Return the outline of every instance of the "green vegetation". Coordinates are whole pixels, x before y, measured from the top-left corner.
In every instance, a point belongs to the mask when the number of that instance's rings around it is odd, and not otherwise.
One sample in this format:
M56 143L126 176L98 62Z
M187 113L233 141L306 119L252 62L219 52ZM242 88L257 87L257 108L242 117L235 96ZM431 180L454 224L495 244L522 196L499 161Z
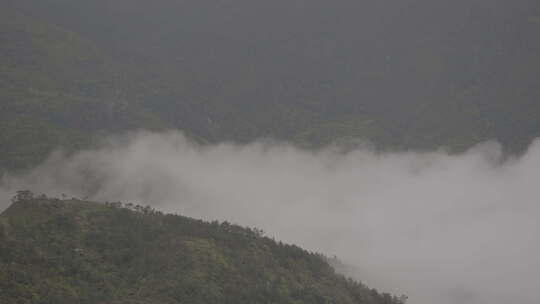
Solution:
M403 304L406 299L383 294L335 273L323 256L305 251L296 246L279 243L265 236L257 229L244 228L225 222L205 222L177 215L163 214L150 208L130 204L110 203L102 204L77 200L62 200L34 196L28 191L20 191L9 208L0 215L0 298L3 303L69 304L80 303L162 303L229 303L233 304L250 303L334 303Z
M536 136L540 135L539 43L534 18L540 14L535 0L526 0L509 10L505 1L486 10L480 5L453 3L443 5L426 0L407 5L411 0L379 6L367 1L348 1L298 0L295 5L286 0L266 1L166 1L0 0L0 169L28 168L43 160L57 146L72 152L91 145L104 135L138 129L180 129L197 140L208 142L228 140L246 142L262 136L288 140L310 147L351 138L369 139L382 149L427 149L444 146L458 152L486 139L499 139L510 151L520 151Z
M0 168L16 169L31 166L42 160L54 148L63 147L69 150L77 150L94 142L94 138L105 132L109 133L139 124L149 129L159 125L156 119L129 109L123 109L123 102L114 96L117 75L112 60L101 52L95 45L76 34L62 29L49 23L40 21L11 10L0 10L0 92Z

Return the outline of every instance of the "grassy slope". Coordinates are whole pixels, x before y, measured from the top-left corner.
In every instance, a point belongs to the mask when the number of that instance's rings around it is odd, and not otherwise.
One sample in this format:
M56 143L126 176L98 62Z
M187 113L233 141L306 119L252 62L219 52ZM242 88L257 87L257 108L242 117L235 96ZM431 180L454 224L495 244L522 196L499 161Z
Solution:
M7 303L71 303L193 303L311 303L340 303L397 304L401 301L337 275L320 255L309 253L295 246L281 244L262 236L258 232L226 223L209 223L175 215L165 215L149 209L134 207L127 209L115 205L78 201L65 201L46 199L36 199L16 202L0 215L0 298Z

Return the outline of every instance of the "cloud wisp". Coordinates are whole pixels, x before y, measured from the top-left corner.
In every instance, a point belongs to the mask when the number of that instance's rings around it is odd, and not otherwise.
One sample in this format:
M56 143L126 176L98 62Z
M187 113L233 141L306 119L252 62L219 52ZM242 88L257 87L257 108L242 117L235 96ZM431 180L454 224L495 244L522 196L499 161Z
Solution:
M315 151L306 151L287 144L262 142L245 145L223 144L202 146L191 142L180 134L171 132L164 134L140 133L113 139L98 149L81 152L68 158L57 152L44 164L21 176L4 176L0 185L0 209L6 208L10 198L17 189L31 189L35 192L58 196L62 193L94 200L148 203L157 209L199 218L225 220L244 225L261 228L269 235L331 256L335 255L351 266L346 272L371 286L390 292L408 294L412 304L473 304L540 303L540 223L538 219L540 212L540 141L535 142L522 157L502 160L499 146L494 143L484 143L460 155L449 155L443 151L424 153L379 153L362 148L346 152L331 148Z

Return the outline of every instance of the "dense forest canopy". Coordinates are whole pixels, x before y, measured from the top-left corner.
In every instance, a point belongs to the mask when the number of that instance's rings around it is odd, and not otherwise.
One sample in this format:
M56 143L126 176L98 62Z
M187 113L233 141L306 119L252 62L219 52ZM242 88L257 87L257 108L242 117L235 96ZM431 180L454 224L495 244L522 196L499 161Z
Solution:
M73 151L90 145L101 135L136 129L180 129L202 142L230 140L244 142L263 137L291 140L301 145L314 146L352 138L368 139L383 149L423 149L444 146L460 151L480 141L498 138L509 151L520 151L539 133L540 42L537 38L540 10L537 0L507 1L503 0L448 1L416 0L393 1L311 0L157 1L0 0L0 129L0 167L11 169L27 167L40 161L54 148L61 146Z
M525 149L540 133L540 2L536 0L270 0L0 0L0 211L10 203L2 198L15 189L33 187L55 193L70 192L85 199L49 198L20 190L9 208L0 214L0 303L72 304L173 303L334 303L403 304L407 299L372 289L336 273L325 256L273 240L259 231L224 222L207 222L131 204L90 202L86 199L139 200L177 210L187 206L199 216L226 216L281 228L282 236L346 253L360 267L359 277L392 288L405 288L420 303L538 303L536 265L538 261L537 178L539 142ZM307 214L300 233L288 232ZM502 151L493 143L474 145L493 139L502 143ZM44 161L56 149L67 151Z
M396 297L369 288L335 273L324 256L306 251L296 246L284 244L264 236L261 230L245 228L225 222L205 222L177 215L164 214L151 208L132 204L110 203L102 204L77 200L59 200L42 196L34 197L30 191L19 191L10 208L0 214L0 298L3 303L37 303L41 304L108 303L112 304L131 303L202 303L206 304L217 303L282 303L311 304L320 303L405 304L406 296Z

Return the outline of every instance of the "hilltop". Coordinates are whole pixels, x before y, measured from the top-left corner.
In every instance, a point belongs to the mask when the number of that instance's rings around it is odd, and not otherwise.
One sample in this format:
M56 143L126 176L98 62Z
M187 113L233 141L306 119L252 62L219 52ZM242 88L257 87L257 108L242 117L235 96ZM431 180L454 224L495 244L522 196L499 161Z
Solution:
M322 303L401 304L405 301L377 291L335 273L322 255L308 252L296 246L284 244L264 236L261 231L242 227L228 223L208 222L171 214L164 214L147 207L117 203L99 203L76 200L62 200L43 197L35 198L23 195L0 215L0 298L7 303L71 304L78 303L162 303L235 303Z

